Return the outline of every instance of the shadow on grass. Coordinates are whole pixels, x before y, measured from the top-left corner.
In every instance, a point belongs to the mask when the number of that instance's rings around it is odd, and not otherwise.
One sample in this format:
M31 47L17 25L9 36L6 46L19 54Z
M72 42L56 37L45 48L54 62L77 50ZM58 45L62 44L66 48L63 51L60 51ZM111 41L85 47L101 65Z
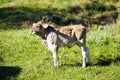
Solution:
M59 67L66 67L64 66L69 67L82 67L82 63L76 62L77 63L69 64L70 63L66 64L63 64ZM89 63L86 63L86 67L91 66Z
M56 24L57 25L64 26L62 25L78 24L82 24L86 26L93 24L105 24L113 22L116 18L117 18L118 14L116 7L112 5L108 6L105 5L105 4L90 2L92 3L87 3L84 7L78 6L70 6L67 8L57 9L59 8L36 8L20 6L21 7L6 7L0 8L0 29L15 29L21 27L19 26L26 27L31 26L32 23L43 19L45 22L49 22L50 21ZM102 13L103 15L102 15L98 17L94 18L94 15L98 13ZM110 13L107 14L106 12L106 11ZM106 14L103 14L105 12Z
M105 58L104 56L104 59L98 58L97 60L99 61L96 63L91 65L94 66L108 66L112 63L116 64L114 65L119 65L120 61L120 56L119 56L117 57L113 60L114 59ZM82 63L77 62L75 63L74 63L70 64L72 63L68 64L70 63L66 64L65 62L65 64L61 64L60 68L61 67L65 67L63 66L70 67L81 67L82 65ZM86 65L88 66L92 66L87 62Z
M0 62L3 62L4 61L3 58L0 58Z
M120 57L119 56L117 57L113 60L113 59L106 58L102 59L101 58L96 60L98 60L99 61L95 64L93 65L102 66L108 66L112 63L117 64L120 62Z
M21 69L21 68L14 66L0 66L0 80L8 80L12 77L17 77L18 75L19 73L20 75Z
M43 19L45 21L43 22L48 22L50 21L58 25L67 25L71 23L78 23L79 21L79 19L72 18L70 17L66 17L65 13L66 14L68 14L67 12L62 10L58 10L57 8L47 8L43 9L39 8L32 8L26 7L20 6L22 7L10 7L0 8L0 28L3 29L8 29L12 28L10 29L19 28L21 26L32 26L30 25L34 22L36 22Z
M98 62L95 64L93 65L104 66L109 66L112 62L112 60L110 59L106 59L108 60L104 59L106 60L98 59Z

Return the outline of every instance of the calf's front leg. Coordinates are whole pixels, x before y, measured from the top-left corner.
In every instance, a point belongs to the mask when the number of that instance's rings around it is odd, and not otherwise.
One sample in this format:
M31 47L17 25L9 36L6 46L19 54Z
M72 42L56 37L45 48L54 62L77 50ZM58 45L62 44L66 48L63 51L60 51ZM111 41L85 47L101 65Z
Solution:
M54 67L58 67L59 66L58 61L58 49L56 45L54 45L52 51L54 62Z
M49 42L47 46L48 46L48 51L49 49L52 53L52 54L54 61L54 67L58 67L58 46L55 44L53 44Z
M56 43L52 42L46 42L48 43L47 47L48 45L48 51L49 49L52 53L54 61L54 67L58 67L58 47Z

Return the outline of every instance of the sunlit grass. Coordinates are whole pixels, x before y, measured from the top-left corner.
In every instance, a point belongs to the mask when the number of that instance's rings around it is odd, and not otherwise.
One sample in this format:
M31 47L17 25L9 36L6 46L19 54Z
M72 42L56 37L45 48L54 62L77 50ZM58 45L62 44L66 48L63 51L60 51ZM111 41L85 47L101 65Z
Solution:
M47 48L42 44L41 39L41 38L35 35L30 35L29 33L29 29L24 29L16 30L18 29L4 30L0 30L0 66L17 66L21 68L22 69L18 75L17 77L8 77L11 79L15 79L19 80L23 79L32 80L36 79L41 80L57 80L61 79L68 80L77 80L82 79L87 80L89 77L89 80L99 80L108 79L106 80L113 79L119 79L120 76L119 75L120 56L119 51L120 46L119 39L120 41L119 31L120 33L119 25L115 24L106 26L105 27L103 30L101 30L95 28L94 30L87 33L87 45L89 46L91 54L93 61L93 66L88 66L87 68L83 68L81 67L82 63L82 58L81 51L79 47L75 46L69 49L66 47L61 47L59 50L59 59L60 67L57 69L53 67L53 60L51 52L47 50Z
M96 60L97 58L99 62L100 58L104 61L105 58L107 60L104 62L111 60L113 61L120 56L118 53L119 53L120 43L119 44L120 38L120 34L119 36L120 30L120 26L116 24L110 24L112 25L108 25L104 26L104 29L102 30L100 30L100 26L98 27L99 26L95 26L99 28L93 28L95 29L90 32L88 32L88 36L87 38L88 44L90 47L92 51L90 52L93 53L94 53L93 56Z
M87 17L94 17L92 18L100 17L103 12L97 11L99 12L96 11L99 7L100 9L103 0L100 0L101 3L97 5L96 6L96 10L95 10L94 9L92 15L86 7L87 7L88 5L91 11L95 4L92 5L90 0L68 0L15 0L10 0L13 2L12 3L7 0L1 0L3 1L7 1L3 3L0 3L1 12L0 35L0 74L3 74L4 74L4 78L0 75L0 80L10 80L63 80L119 80L120 78L120 46L120 27L119 23L115 24L107 25L101 28L101 26L95 25L93 26L93 30L87 33L87 45L90 49L91 56L93 60L93 65L91 66L88 65L87 68L82 68L82 58L81 49L76 46L71 47L73 48L61 47L59 50L59 61L60 67L58 68L54 68L53 65L53 61L52 54L42 43L42 41L40 37L35 35L30 35L29 33L29 29L21 29L17 27L21 27L15 22L20 22L27 20L34 21L38 19L41 19L41 17L50 15L54 15L57 17L62 17L66 16L69 18L77 18L84 19L84 17L87 21ZM79 10L83 10L82 17L78 17L77 12ZM109 6L107 6L103 4L102 7L106 9L107 12ZM10 67L12 68L21 69L19 70L13 70L9 72L11 70ZM1 67L5 68L5 67L9 70L7 71L1 68ZM114 0L110 0L112 5ZM42 13L42 16L41 15L40 13Z

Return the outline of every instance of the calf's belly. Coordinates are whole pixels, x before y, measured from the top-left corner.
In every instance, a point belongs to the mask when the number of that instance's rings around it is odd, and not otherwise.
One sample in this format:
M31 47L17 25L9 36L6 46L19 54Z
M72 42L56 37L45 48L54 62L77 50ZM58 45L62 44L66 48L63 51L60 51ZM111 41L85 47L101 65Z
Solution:
M58 40L57 42L59 46L64 46L71 47L75 45L78 41L75 39L68 39L70 40L64 39L66 40Z

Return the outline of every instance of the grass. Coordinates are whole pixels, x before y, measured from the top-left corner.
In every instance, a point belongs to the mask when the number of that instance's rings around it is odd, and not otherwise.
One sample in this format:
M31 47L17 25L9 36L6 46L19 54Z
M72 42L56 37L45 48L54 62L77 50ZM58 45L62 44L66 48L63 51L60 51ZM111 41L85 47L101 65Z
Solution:
M117 54L119 51L120 44L119 42L120 38L119 31L120 33L119 29L119 25L114 24L112 25L105 26L103 30L98 29L94 31L89 33L88 38L88 43L90 44L94 44L94 46L89 45L91 49L95 49L96 54L95 52L94 57L99 60L98 61L102 60L100 61L103 61L99 63L102 63L104 64L104 61L107 66L107 63L105 62L112 63L108 61L113 61L117 59L119 56L119 54ZM100 46L99 50L96 48ZM93 35L94 36L89 36L89 35ZM105 59L107 60L104 60Z
M120 73L119 69L120 63L120 53L119 55L120 49L119 51L120 45L120 34L119 36L120 30L120 26L116 24L112 24L114 25L109 25L104 28L106 29L101 30L98 28L94 28L93 31L88 32L87 36L87 44L90 48L91 55L93 60L93 66L89 66L86 68L81 68L82 62L81 50L76 46L73 47L69 49L66 47L61 47L59 51L59 59L60 67L56 69L56 68L53 67L53 60L51 52L49 52L45 46L41 43L41 38L37 36L28 34L29 30L30 29L20 29L0 30L0 74L4 73L5 75L0 76L1 79L21 80L48 80L75 80L101 80L105 79L110 80L112 79L117 80L120 78L119 73ZM10 71L13 70L13 72Z
M99 1L96 6L94 2L86 0L83 1L79 0L68 0L70 1L64 0L65 1L57 0L44 0L34 0L34 4L31 0L2 0L0 1L5 1L0 3L0 54L0 80L119 80L120 78L120 43L120 21L119 23L120 19L119 17L118 23L114 23L109 25L104 26L100 26L98 25L100 24L96 22L105 21L110 22L106 19L112 20L118 18L119 8L114 4L119 4L119 1L114 2L114 0L99 0ZM86 24L86 22L88 26L88 20L94 21L91 23L94 24L92 30L87 33L87 44L90 48L91 56L93 60L93 66L87 66L87 68L82 68L82 58L81 51L79 47L75 46L69 49L66 47L61 47L59 50L59 59L60 67L58 68L54 68L53 65L53 60L51 52L47 50L47 48L42 44L41 39L41 38L35 35L30 35L29 32L29 28L24 29L20 29L21 23L25 22L26 21L35 22L42 19L43 17L48 18L48 22L51 15L51 21L52 21L57 25L64 25L81 23ZM97 7L92 7L95 6Z

